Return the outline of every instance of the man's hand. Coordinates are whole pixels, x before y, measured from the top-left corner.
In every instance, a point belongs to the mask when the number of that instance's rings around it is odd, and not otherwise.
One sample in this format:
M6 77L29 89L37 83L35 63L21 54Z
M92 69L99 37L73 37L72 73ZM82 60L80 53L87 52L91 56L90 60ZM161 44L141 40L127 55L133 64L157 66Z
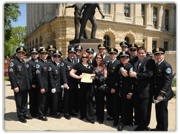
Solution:
M65 89L68 89L69 86L66 84L64 86Z
M138 73L130 71L129 72L130 77L136 77L136 74Z
M33 88L36 88L36 85L32 85Z
M157 98L158 101L162 101L163 99L163 97L159 95Z
M111 93L115 93L115 89L111 89Z
M45 93L45 89L43 88L39 90L41 91L40 92L43 94Z
M14 92L18 93L19 91L19 87L15 87L17 88L14 88Z
M132 95L131 94L127 94L127 99L131 99Z
M119 69L121 70L121 74L125 77L127 77L128 76L127 71L128 70L123 69Z

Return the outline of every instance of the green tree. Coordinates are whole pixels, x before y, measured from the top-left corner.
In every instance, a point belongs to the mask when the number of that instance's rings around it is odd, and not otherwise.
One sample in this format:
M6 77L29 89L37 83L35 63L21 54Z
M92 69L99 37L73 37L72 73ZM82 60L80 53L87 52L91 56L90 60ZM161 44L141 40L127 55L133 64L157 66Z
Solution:
M27 26L23 27L19 26L17 27L12 27L12 32L11 32L12 34L9 40L7 41L5 41L5 45L4 50L5 48L4 52L4 56L8 56L11 57L17 48L18 47L22 45L25 45L25 39L27 31Z

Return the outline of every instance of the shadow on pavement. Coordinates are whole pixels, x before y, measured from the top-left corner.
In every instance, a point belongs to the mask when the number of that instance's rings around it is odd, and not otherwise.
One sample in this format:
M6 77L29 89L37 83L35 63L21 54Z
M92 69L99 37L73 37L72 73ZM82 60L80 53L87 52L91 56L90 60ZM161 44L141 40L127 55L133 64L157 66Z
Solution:
M13 99L14 101L14 96L7 96L6 99Z
M10 113L5 113L4 116L4 120L7 121L18 121L17 114L16 112L8 112Z

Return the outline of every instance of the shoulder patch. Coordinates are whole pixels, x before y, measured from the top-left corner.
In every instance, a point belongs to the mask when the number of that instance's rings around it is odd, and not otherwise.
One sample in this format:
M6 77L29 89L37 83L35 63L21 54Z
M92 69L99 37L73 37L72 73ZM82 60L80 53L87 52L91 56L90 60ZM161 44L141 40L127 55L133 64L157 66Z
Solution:
M26 67L29 68L29 64L26 64Z
M53 68L49 66L48 71L51 71L52 69Z
M39 64L36 64L36 67L37 69L41 67L40 66Z
M167 73L171 73L171 68L168 67L166 70Z
M14 63L12 62L10 62L9 66L12 67L14 66Z
M61 66L64 66L64 63L62 61Z

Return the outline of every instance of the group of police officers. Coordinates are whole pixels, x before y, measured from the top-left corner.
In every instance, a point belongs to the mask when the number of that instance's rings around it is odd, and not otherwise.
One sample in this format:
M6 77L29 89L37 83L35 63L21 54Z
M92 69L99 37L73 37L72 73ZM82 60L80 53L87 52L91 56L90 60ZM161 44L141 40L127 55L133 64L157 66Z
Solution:
M174 94L171 88L172 76L172 68L170 64L166 62L164 58L165 50L162 48L157 48L152 51L157 62L153 61L151 52L146 52L145 47L139 47L135 44L129 44L126 42L121 42L120 45L123 51L118 54L118 50L114 48L107 49L106 44L99 44L98 47L99 52L102 56L107 70L107 78L106 83L109 90L105 93L107 114L110 116L106 119L109 121L114 121L113 126L118 128L118 131L122 131L125 125L138 125L136 131L168 131L168 109L167 111L168 102L174 95ZM26 49L22 47L17 48L16 52L18 56L9 63L9 76L11 84L11 87L14 91L18 120L23 123L27 123L26 119L36 118L46 122L47 120L46 116L50 116L60 119L61 117L61 113L64 112L64 117L69 120L73 117L77 117L77 113L79 109L79 100L77 92L79 87L79 83L77 79L72 78L69 74L75 64L79 63L82 50L83 50L82 46L70 47L68 50L68 57L63 60L61 52L53 45L49 45L47 48L43 47L38 50L34 48L30 51L32 59L25 63L24 56ZM156 113L157 127L153 129L148 128L151 114L151 105L153 101L155 103ZM85 51L89 54L90 60L89 64L92 65L94 51L91 47ZM29 98L30 110L27 109L27 98L29 92ZM109 56L106 55L108 50Z

